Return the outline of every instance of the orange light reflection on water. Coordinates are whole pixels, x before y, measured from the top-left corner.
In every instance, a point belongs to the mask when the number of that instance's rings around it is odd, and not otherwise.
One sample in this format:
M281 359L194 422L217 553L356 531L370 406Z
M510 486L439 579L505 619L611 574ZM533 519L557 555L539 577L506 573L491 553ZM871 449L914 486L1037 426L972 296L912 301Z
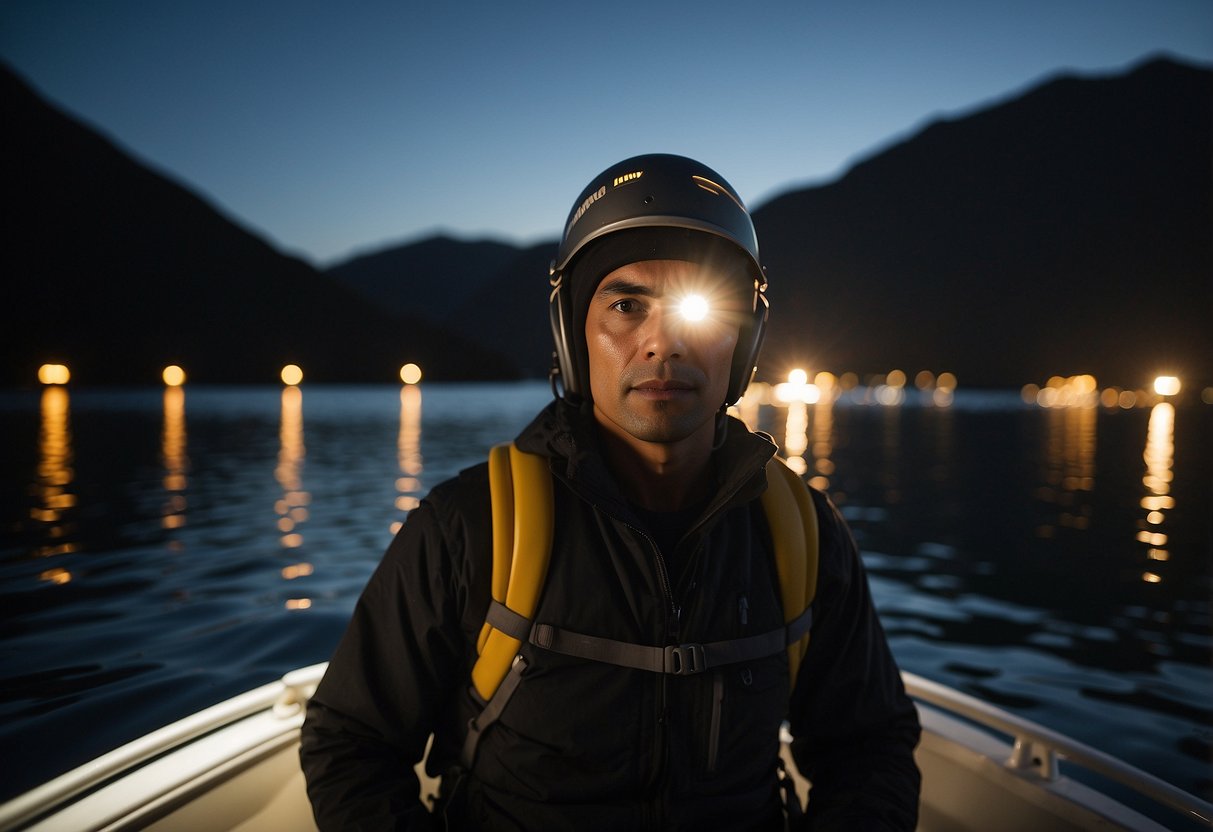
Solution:
M74 530L74 524L68 519L67 512L77 505L77 496L68 490L75 477L70 418L70 401L68 392L63 386L53 385L44 388L41 398L41 424L39 438L39 461L33 490L37 497L37 504L31 510L31 519L41 527L42 542L35 547L34 555L45 557L75 552L79 545L68 539ZM67 582L53 578L45 578L55 583Z
M1176 505L1170 492L1173 478L1175 409L1169 402L1160 402L1152 408L1147 428L1147 436L1143 456L1145 471L1142 482L1146 490L1140 504L1147 514L1139 520L1136 541L1147 546L1146 559L1155 563L1169 562L1168 535L1162 529L1166 519L1166 513ZM1141 580L1150 583L1162 583L1163 577L1155 572L1144 572Z
M831 456L833 447L833 396L825 396L814 405L812 424L812 442L811 451L814 462L812 468L813 475L809 480L809 484L824 492L829 490L831 476L835 469ZM822 386L819 373L818 387Z
M1072 398L1067 406L1047 405L1045 446L1044 453L1043 483L1036 491L1037 498L1055 508L1057 514L1036 529L1037 537L1051 538L1056 535L1058 527L1082 531L1089 528L1093 514L1092 497L1095 488L1098 411L1094 407L1094 397L1089 397L1086 405L1079 406ZM1078 396L1089 396L1095 389L1093 385L1084 392L1073 391ZM1047 389L1057 390L1056 386Z
M799 475L804 476L808 469L807 463L803 455L808 448L808 406L804 400L790 400L788 404L785 427L784 446L785 455L788 466Z
M411 511L419 505L422 485L420 478L424 468L421 447L422 392L419 386L407 383L400 389L400 419L397 446L399 467L401 475L396 481L398 495L395 501L396 509L403 512ZM403 520L395 520L388 526L393 535L398 533L403 524Z
M281 397L280 447L278 464L275 470L275 476L283 492L282 497L275 502L275 510L278 515L277 528L282 534L279 542L284 549L297 549L303 545L303 535L298 529L307 518L307 507L310 503L310 494L302 488L302 469L306 452L303 433L302 392L298 387L289 386L283 389Z
M161 455L164 471L163 484L167 497L162 508L161 523L164 529L174 529L184 527L186 520L186 500L187 474L189 463L186 451L187 439L185 416L185 390L179 386L167 386L164 392Z

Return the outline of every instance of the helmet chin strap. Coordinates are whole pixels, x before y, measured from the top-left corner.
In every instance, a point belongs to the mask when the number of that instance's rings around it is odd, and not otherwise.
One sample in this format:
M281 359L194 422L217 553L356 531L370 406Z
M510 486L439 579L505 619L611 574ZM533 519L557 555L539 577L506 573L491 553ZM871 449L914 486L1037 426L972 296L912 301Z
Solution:
M554 398L559 399L564 398L564 389L557 355L553 352L552 365L549 370L549 381L552 393Z
M549 382L554 398L560 400L583 412L587 412L591 405L589 396L568 391L565 387L557 356L553 353L553 364L549 371Z

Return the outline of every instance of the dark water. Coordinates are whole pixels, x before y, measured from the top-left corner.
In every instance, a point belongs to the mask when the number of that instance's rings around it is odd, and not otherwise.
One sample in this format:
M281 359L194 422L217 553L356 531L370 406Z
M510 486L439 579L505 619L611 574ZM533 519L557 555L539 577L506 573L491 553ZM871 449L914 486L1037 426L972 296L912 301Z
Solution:
M0 393L0 610L0 799L12 795L159 726L300 666L328 658L354 602L395 528L429 487L483 458L492 443L510 438L550 397L545 384L396 387L326 387L108 391L71 389ZM1210 565L1213 560L1213 407L1196 403L1130 409L1028 407L1015 394L961 392L947 408L910 400L887 406L850 400L748 411L840 504L861 544L886 629L903 668L964 690L1090 743L1207 799L1212 798L1213 690Z

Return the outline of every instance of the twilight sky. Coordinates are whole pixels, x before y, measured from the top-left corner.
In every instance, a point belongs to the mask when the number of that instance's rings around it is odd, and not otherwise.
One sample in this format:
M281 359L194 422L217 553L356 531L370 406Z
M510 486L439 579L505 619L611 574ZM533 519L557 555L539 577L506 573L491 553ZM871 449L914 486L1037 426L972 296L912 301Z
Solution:
M322 2L6 0L0 5L0 58L47 97L287 251L324 266L356 253L442 231L526 243L557 236L573 199L596 172L637 152L671 152L698 157L729 179L752 208L789 187L833 180L855 161L939 117L951 117L999 101L1061 71L1096 74L1124 71L1147 56L1163 53L1203 65L1213 65L1213 3L1209 0L886 0L843 2L564 2Z

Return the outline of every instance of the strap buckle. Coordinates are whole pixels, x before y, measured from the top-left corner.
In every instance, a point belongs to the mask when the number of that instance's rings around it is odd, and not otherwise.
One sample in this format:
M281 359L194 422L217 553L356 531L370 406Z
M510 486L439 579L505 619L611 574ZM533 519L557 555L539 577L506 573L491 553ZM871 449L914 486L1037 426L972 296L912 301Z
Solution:
M703 645L696 643L680 645L669 645L664 648L664 663L663 672L674 675L691 675L706 671L707 663Z

